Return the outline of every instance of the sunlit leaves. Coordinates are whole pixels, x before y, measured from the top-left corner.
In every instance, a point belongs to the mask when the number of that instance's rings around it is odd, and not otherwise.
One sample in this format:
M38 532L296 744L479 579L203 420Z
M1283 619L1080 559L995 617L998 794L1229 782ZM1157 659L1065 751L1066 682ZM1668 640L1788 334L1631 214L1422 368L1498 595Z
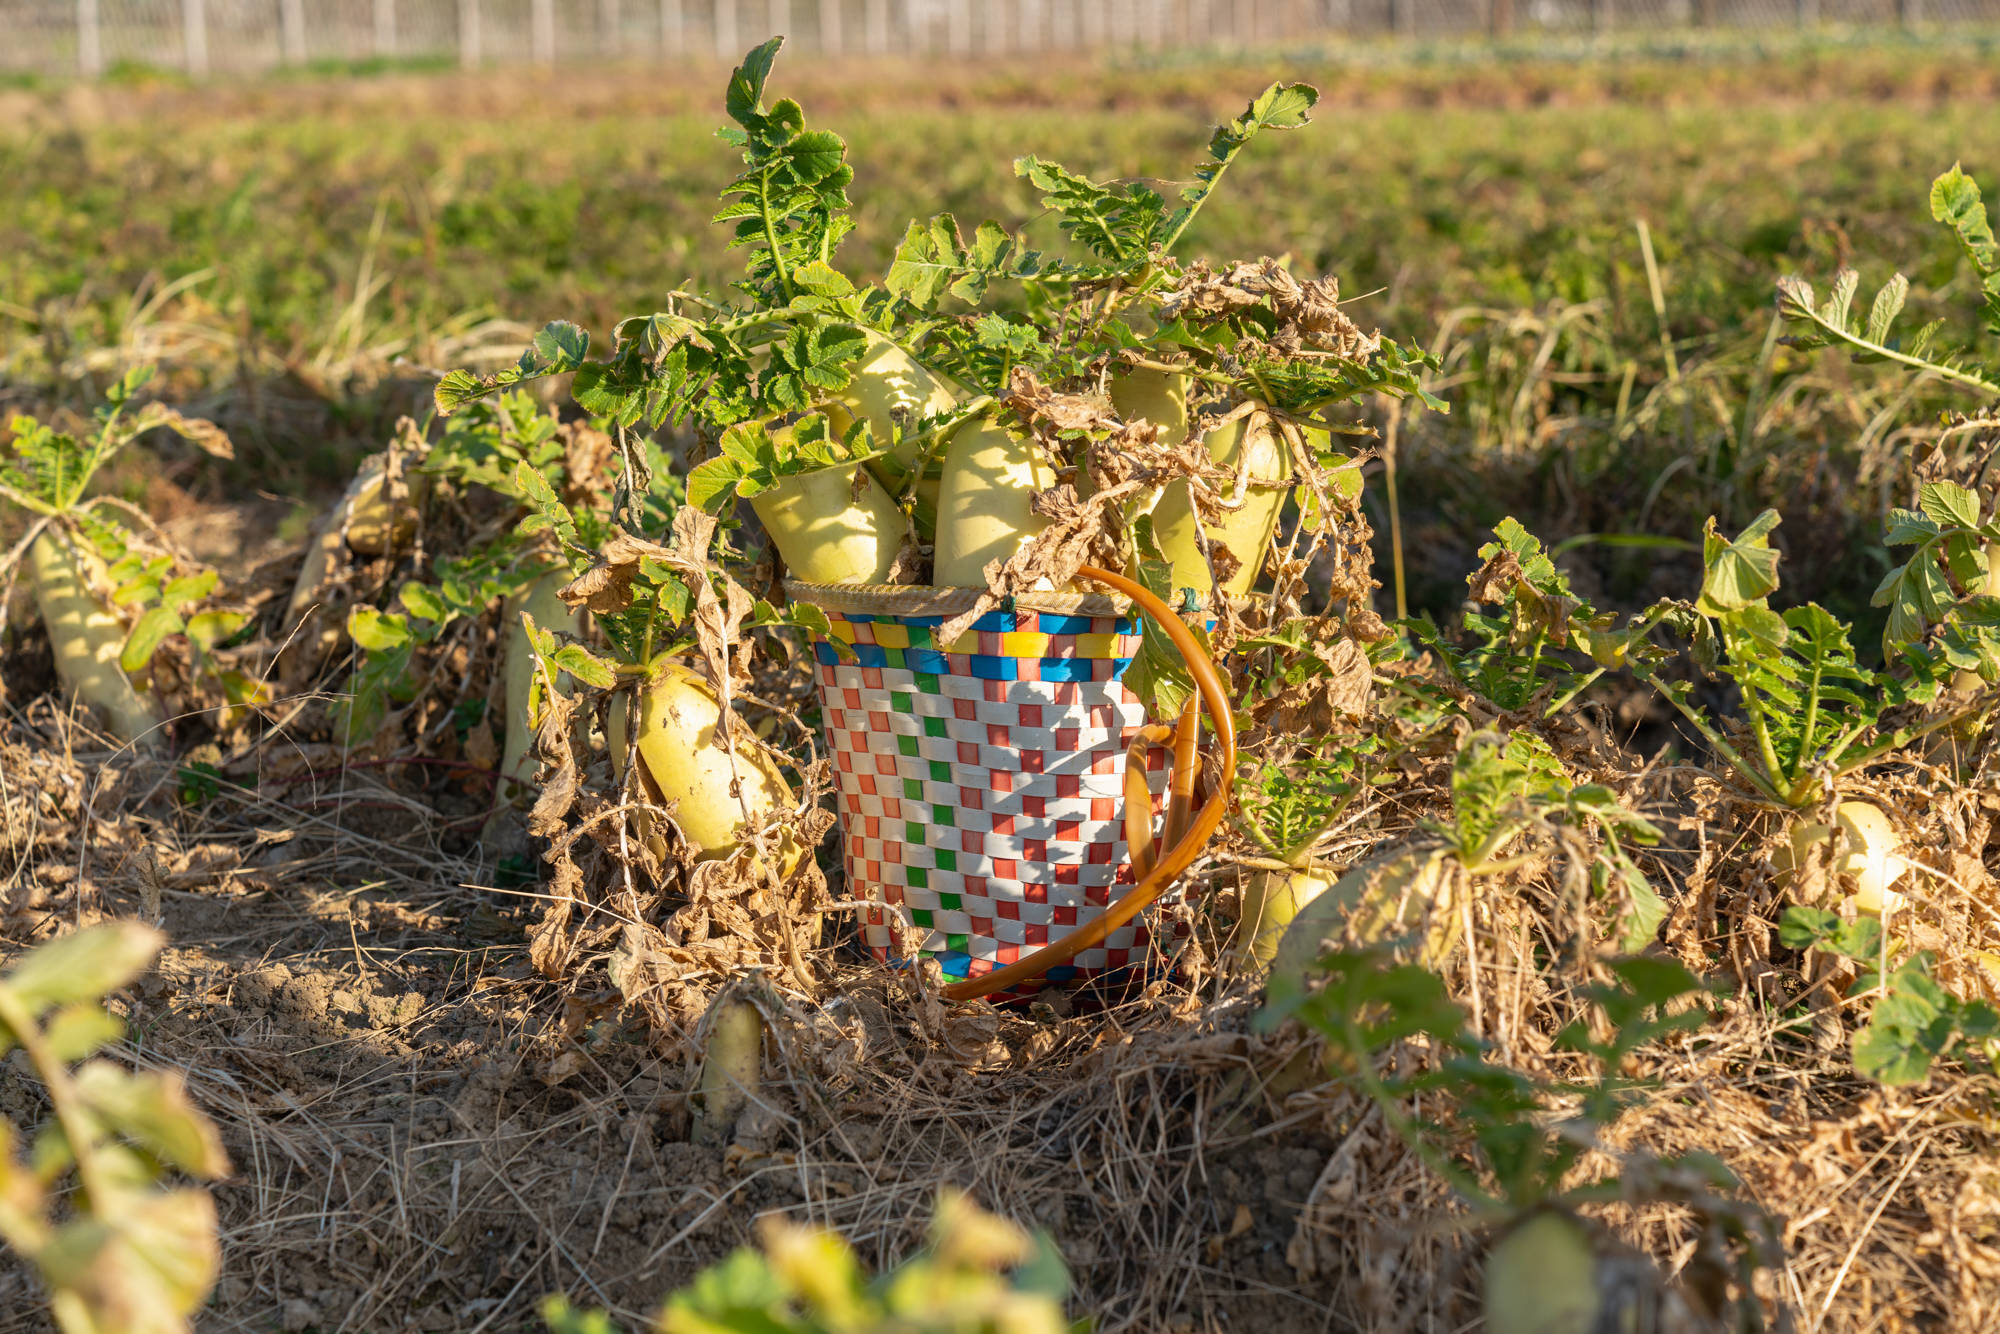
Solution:
M515 365L489 376L477 376L466 370L456 370L446 373L434 388L434 400L440 414L448 416L469 401L527 381L573 371L583 364L588 352L590 339L588 332L567 321L553 321L537 334Z
M1788 341L1800 347L1845 346L1859 363L1893 362L1986 395L2000 396L2000 374L1968 364L1964 354L1934 354L1931 344L1943 322L1935 320L1904 340L1893 329L1908 297L1909 281L1896 273L1876 294L1864 326L1854 318L1852 307L1860 276L1847 269L1837 275L1833 292L1825 302L1817 302L1812 286L1799 276L1787 276L1778 282L1779 310L1798 330ZM1974 268L1988 332L2000 335L2000 253L1977 185L1956 166L1934 180L1929 199L1933 218L1951 229Z
M1713 616L1745 608L1764 599L1778 587L1778 552L1769 546L1769 536L1781 520L1776 510L1765 510L1734 539L1724 539L1717 530L1713 517L1707 521L1703 539L1704 580L1697 606L1701 613Z
M1933 183L1929 200L1933 218L1951 228L1979 277L1987 325L1990 332L2000 336L2000 250L1977 184L1955 164L1951 170L1939 176Z
M72 1334L181 1334L213 1283L219 1261L214 1207L199 1189L161 1189L157 1179L169 1171L212 1180L230 1170L215 1129L190 1102L177 1072L132 1071L108 1060L90 1060L72 1073L66 1068L117 1038L123 1027L104 1010L103 997L133 981L150 963L163 941L158 932L135 922L115 922L75 932L30 951L0 983L0 1048L18 1047L58 1115L33 1138L26 1161L17 1156L15 1127L0 1119L0 1240L39 1270L59 1326ZM73 1171L80 1189L63 1204L62 1178Z
M925 312L935 309L946 295L972 306L983 300L993 280L1030 279L1043 275L1048 265L1042 255L1019 245L999 224L987 220L977 227L970 242L963 239L953 216L945 212L927 222L912 220L883 283L887 291Z

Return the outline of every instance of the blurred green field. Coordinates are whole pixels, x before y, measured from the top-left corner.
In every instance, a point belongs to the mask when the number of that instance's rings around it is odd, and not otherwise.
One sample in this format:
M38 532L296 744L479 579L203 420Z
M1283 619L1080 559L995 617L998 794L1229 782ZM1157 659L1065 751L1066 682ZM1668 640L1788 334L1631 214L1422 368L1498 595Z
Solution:
M1100 175L1184 176L1213 123L1277 73L1311 79L1327 92L1313 128L1257 145L1201 219L1187 254L1230 258L1289 253L1301 268L1338 273L1361 322L1444 352L1452 416L1407 422L1400 434L1413 600L1447 606L1486 525L1511 508L1555 539L1613 531L1692 536L1708 511L1735 521L1782 495L1806 593L1854 606L1874 580L1869 531L1900 476L1894 432L1938 406L1896 378L1796 355L1772 343L1772 281L1786 271L1825 281L1850 262L1873 284L1900 264L1913 280L1912 310L1951 316L1957 259L1922 207L1928 180L1957 159L1990 184L2000 57L1991 43L1927 41L1526 58L1291 59L986 70L785 70L778 82L851 141L862 227L848 249L855 270L880 272L907 219L937 211L1030 224L1036 207L1009 164L1031 151ZM74 405L129 360L157 361L166 394L226 424L244 448L237 469L200 485L302 494L324 487L421 398L430 369L512 355L527 327L560 315L605 335L614 316L648 309L672 285L724 283L733 267L708 216L733 159L713 136L722 75L616 71L588 78L409 76L199 88L142 79L119 88L13 91L0 123L0 403ZM1672 553L1607 546L1590 563L1615 598L1646 597ZM1658 262L1658 308L1638 233L1644 223Z

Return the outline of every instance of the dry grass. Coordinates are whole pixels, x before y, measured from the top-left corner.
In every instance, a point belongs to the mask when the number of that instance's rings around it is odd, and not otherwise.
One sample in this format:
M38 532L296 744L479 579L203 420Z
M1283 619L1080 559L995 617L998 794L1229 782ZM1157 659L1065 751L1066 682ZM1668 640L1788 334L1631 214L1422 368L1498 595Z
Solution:
M1254 995L1200 967L1099 1008L1056 998L1022 1013L940 1005L916 979L876 971L833 928L811 958L813 990L766 991L775 1023L764 1093L721 1154L688 1142L693 1059L685 1041L622 1007L596 957L553 984L528 968L524 935L534 896L496 889L458 815L441 813L420 772L351 770L302 794L231 785L196 807L175 802L170 768L108 755L41 698L8 709L4 773L53 797L7 803L6 937L13 948L107 913L158 915L175 941L156 974L126 999L133 1062L178 1068L223 1131L239 1175L219 1188L226 1268L204 1330L490 1330L532 1328L534 1302L557 1289L639 1324L661 1294L751 1235L754 1217L775 1210L840 1228L878 1263L908 1252L941 1182L1057 1238L1077 1278L1076 1306L1106 1329L1459 1330L1474 1318L1479 1242L1445 1189L1345 1084L1315 1075L1301 1034L1253 1035ZM1635 1196L1599 1216L1673 1272L1694 1254L1701 1219L1682 1204L1649 1199L1635 1165L1696 1149L1717 1155L1741 1180L1740 1200L1776 1220L1785 1254L1759 1294L1803 1331L1989 1330L2000 1281L2000 1173L1992 1166L1991 1082L1947 1073L1912 1091L1881 1090L1847 1073L1837 1023L1780 1002L1799 983L1777 966L1745 967L1767 935L1753 839L1663 851L1652 868L1680 907L1669 938L1724 977L1749 973L1708 1030L1647 1053L1658 1092L1609 1130L1594 1168L1623 1164ZM1561 976L1536 967L1535 939L1559 928L1532 878L1483 899L1476 948L1452 970L1495 1048L1524 1069L1561 1069L1548 1038L1576 1006ZM42 1329L20 1273L8 1274L0 1329ZM1651 807L1699 796L1669 770L1638 779ZM1973 791L1939 794L1925 815L1941 832L1981 802ZM1935 928L1996 938L1971 904ZM11 1116L35 1120L37 1095L17 1080L4 1095ZM1405 795L1400 821L1437 798Z

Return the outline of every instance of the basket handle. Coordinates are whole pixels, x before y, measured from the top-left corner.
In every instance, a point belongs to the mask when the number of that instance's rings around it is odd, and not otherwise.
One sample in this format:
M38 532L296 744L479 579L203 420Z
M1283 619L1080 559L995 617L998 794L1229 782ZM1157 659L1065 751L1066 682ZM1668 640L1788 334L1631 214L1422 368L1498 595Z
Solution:
M1216 789L1175 837L1174 803L1170 801L1167 837L1174 841L1151 866L1141 870L1137 883L1093 920L1006 967L944 987L942 995L951 1000L975 999L1040 975L1101 942L1156 900L1202 853L1220 825L1228 807L1236 764L1236 751L1233 714L1218 671L1188 626L1151 592L1125 576L1087 565L1078 568L1078 575L1111 588L1128 597L1169 636L1189 670L1221 750L1220 779ZM1191 699L1172 735L1176 753L1174 797L1184 811L1192 792L1196 703ZM1133 843L1135 862L1144 862L1151 850L1150 831L1142 846ZM1133 818L1128 800L1127 819Z

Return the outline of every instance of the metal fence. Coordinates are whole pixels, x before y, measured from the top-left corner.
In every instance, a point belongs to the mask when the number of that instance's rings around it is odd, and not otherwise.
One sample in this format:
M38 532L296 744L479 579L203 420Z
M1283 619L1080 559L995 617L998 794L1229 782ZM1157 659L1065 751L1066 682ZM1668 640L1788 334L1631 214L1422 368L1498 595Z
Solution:
M1684 28L2000 22L1999 0L0 0L0 72L96 75L125 63L179 69L195 74L374 60L452 63L471 68L489 64L736 58L750 45L780 31L805 50L826 55L939 55L972 57L1110 48L1236 46L1356 36L1565 33Z

